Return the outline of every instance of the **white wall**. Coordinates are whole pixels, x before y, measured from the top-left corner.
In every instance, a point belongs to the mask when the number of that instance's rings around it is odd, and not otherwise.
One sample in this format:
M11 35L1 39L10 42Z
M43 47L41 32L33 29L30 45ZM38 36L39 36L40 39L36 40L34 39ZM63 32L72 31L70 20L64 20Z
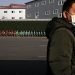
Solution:
M12 17L15 17L15 19L19 19L19 17L23 17L23 19L26 19L26 10L24 9L0 9L0 18L2 21L2 17L5 17L5 21L6 20L10 19L11 21ZM7 11L7 13L4 13L4 11ZM15 13L12 13L12 11L15 11ZM22 11L22 13L19 13L19 11Z

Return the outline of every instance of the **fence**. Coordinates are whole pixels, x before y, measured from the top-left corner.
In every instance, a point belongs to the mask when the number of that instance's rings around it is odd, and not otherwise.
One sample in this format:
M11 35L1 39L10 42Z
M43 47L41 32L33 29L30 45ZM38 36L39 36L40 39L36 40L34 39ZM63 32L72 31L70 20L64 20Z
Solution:
M11 35L16 36L45 36L45 30L46 26L49 21L0 21L0 36L13 36Z

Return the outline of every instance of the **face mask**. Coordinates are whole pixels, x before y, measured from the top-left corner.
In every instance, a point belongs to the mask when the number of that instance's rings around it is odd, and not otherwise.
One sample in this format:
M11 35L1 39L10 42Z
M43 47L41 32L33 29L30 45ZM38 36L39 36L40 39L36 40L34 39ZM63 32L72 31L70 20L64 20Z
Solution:
M75 27L75 15L71 15L72 23Z

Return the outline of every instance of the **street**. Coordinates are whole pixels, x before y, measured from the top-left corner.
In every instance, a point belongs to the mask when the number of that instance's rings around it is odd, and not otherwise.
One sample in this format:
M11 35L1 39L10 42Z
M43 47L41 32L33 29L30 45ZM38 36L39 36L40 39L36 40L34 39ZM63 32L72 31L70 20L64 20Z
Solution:
M7 75L46 75L46 53L47 49L46 51L47 43L47 38L45 37L0 37L0 68L2 73Z
M47 43L47 39L44 37L0 37L0 60L45 60L46 56L46 51Z

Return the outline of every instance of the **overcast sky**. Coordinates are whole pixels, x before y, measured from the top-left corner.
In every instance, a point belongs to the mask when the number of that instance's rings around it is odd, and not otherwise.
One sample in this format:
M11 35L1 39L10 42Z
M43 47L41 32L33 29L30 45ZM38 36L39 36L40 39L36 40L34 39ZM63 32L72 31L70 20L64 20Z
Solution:
M33 0L0 0L0 6L4 5L2 6L7 5L8 5L12 3L14 3L15 5L15 3L19 4L23 4L27 2L28 2Z

